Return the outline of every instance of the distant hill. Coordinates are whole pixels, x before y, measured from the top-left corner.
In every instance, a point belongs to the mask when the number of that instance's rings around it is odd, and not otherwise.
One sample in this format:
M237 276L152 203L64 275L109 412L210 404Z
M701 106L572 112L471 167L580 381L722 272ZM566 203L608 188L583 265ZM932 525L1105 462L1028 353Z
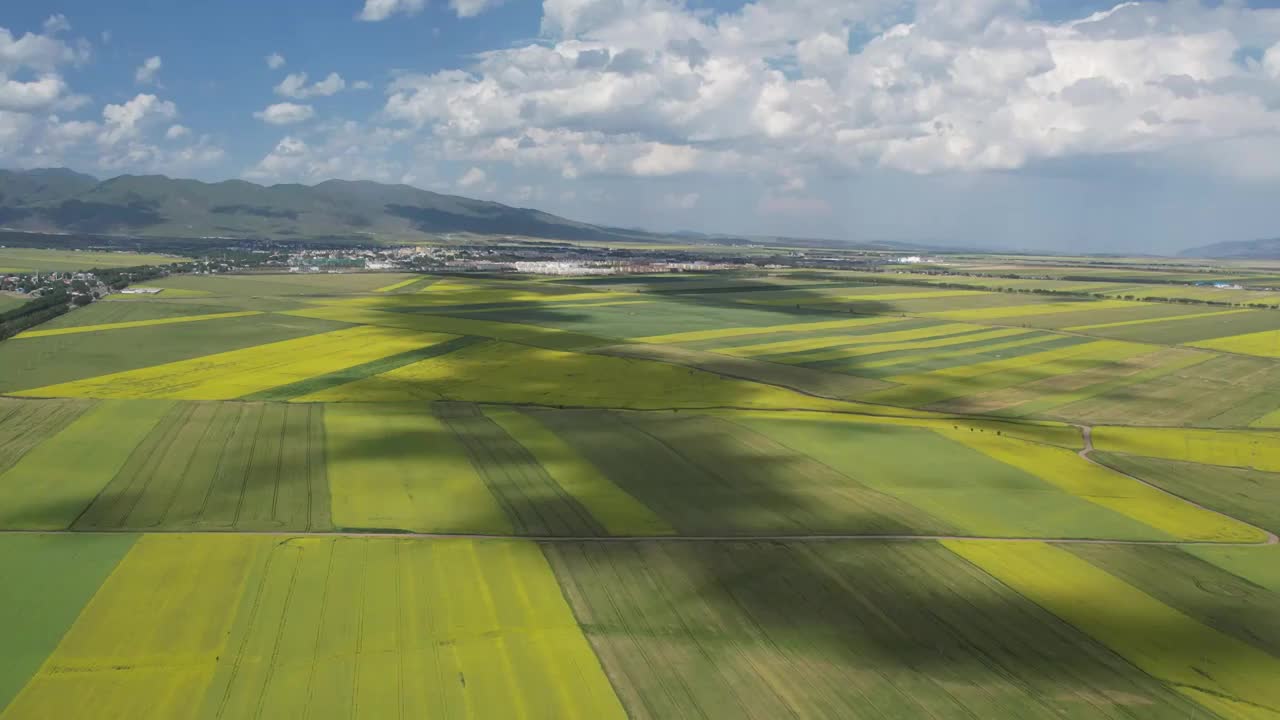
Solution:
M160 176L121 176L103 181L62 168L21 171L0 171L0 227L29 231L185 238L218 237L292 240L349 238L406 241L451 233L524 236L545 239L619 242L652 241L669 236L582 223L532 209L431 192L407 186L360 181L329 180L313 186L294 184L261 185L239 180L211 183Z
M1280 259L1280 238L1256 239L1255 240L1222 242L1188 249L1179 253L1179 257L1198 258L1237 259Z

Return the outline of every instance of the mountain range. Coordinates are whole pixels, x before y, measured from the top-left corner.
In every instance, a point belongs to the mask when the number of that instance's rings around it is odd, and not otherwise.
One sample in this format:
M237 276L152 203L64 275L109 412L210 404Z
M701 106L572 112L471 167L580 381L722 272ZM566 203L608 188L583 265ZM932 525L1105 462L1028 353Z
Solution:
M1233 241L1221 242L1188 249L1179 253L1179 257L1196 258L1235 259L1280 259L1280 238L1268 238L1244 241Z
M66 168L29 170L0 170L0 228L39 232L181 238L242 238L283 240L338 239L407 242L456 233L507 235L559 240L622 242L648 242L673 236L579 222L532 209L431 192L408 186L362 181L329 180L315 185L283 184L264 186L237 179L213 183L155 175L124 175L103 181Z

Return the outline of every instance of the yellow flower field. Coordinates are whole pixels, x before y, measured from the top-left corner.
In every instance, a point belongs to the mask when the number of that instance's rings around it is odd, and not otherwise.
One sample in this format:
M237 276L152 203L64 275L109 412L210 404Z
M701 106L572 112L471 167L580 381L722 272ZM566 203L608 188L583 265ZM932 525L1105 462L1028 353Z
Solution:
M871 326L902 321L897 317L865 317L856 319L797 323L757 327L746 327L684 332L632 338L632 341L661 344L673 344L730 338L789 333L799 333Z
M484 414L497 423L512 437L531 453L557 484L577 500L613 535L675 535L675 529L656 515L653 511L606 478L600 471L557 435L530 416L510 408L487 408Z
M1096 427L1093 434L1095 445L1099 450L1206 464L1256 468L1263 471L1280 472L1280 436L1273 432L1175 428Z
M354 403L325 408L326 447L333 523L338 527L447 532L510 534L513 527L447 427L438 419L418 406L376 406Z
M994 320L1008 318L1016 318L1069 312L1092 311L1137 306L1135 302L1116 300L1098 300L1100 301L1048 303L964 310L957 310L926 313L929 317L962 321Z
M104 331L119 329L159 325L176 324L261 315L262 311L237 311L177 317L109 323L43 330L28 330L13 337L16 339L44 337Z
M275 541L268 537L229 536L210 539L176 535L148 535L139 539L98 591L43 666L3 713L4 720L83 717L90 706L95 717L166 720L198 718L199 701L212 679L220 658L228 654L227 642L237 605L256 555L264 553Z
M752 356L821 350L836 345L884 345L914 341L931 342L958 342L950 336L987 330L986 326L956 323L937 325L929 327L852 336L835 335L816 338L806 338L717 349L722 354ZM1019 330L999 330L991 332L1009 333L1023 332Z
M1280 708L1280 661L1264 651L1207 626L1064 549L1044 543L1010 543L967 541L944 541L945 547L991 574L1032 601L1081 630L1141 668L1222 717L1243 720L1273 719L1280 715L1266 708Z
M1217 338L1188 343L1193 346L1207 349L1267 357L1280 358L1280 330L1270 330Z
M33 389L19 394L37 397L154 398L200 400L232 399L445 341L454 336L380 327L355 327L150 367Z
M722 406L774 408L835 409L850 407L843 402L813 397L768 385L727 378L709 372L652 361L541 349L492 340L340 386L295 398L294 402L404 402L416 400L458 400L514 404L608 407L640 409L713 407Z
M995 459L1026 471L1077 496L1125 515L1166 533L1174 538L1187 540L1252 543L1265 541L1267 537L1263 531L1227 516L1201 509L1179 498L1134 480L1120 473L1086 461L1069 450L1010 439L985 433L977 433L940 429L941 433L974 448Z

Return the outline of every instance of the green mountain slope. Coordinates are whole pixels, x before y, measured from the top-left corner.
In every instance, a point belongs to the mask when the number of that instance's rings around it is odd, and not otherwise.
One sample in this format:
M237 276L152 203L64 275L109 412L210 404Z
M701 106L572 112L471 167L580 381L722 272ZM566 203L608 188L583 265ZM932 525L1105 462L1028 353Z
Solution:
M426 191L405 185L389 185L372 182L331 180L312 186L289 184L265 186L239 180L212 183L161 176L122 176L103 181L63 169L0 172L0 226L20 230L165 237L215 237L283 239L348 238L401 241L453 233L524 236L559 240L650 241L664 236L581 223L536 210Z

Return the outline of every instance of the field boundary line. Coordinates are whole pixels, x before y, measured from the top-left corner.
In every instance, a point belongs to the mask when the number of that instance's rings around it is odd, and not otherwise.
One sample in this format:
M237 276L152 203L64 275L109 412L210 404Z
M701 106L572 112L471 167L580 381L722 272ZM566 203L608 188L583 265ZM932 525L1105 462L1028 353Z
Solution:
M437 533L408 531L351 529L315 532L278 530L268 531L228 530L146 529L123 528L119 529L65 530L0 529L0 535L112 535L116 534L149 535L250 536L293 538L320 537L345 538L429 539L453 539L507 541L527 541L541 543L618 543L673 542L677 543L788 542L912 542L967 541L1025 543L1123 545L1146 546L1202 546L1257 547L1277 544L1276 535L1268 533L1268 540L1257 542L1237 542L1217 540L1148 540L1070 537L1050 537L911 534L843 534L837 533L807 534L703 535L638 535L596 536L508 535L485 533Z
M1168 490L1153 483L1099 461L1093 458L1094 447L1092 437L1093 426L1080 424L1075 426L1081 431L1085 446L1077 452L1077 456L1094 465L1117 473L1175 499L1188 504L1202 511L1240 523L1262 533L1266 536L1266 540L1258 545L1273 545L1280 544L1280 536L1268 529L1260 527L1252 523L1208 507L1196 501Z

